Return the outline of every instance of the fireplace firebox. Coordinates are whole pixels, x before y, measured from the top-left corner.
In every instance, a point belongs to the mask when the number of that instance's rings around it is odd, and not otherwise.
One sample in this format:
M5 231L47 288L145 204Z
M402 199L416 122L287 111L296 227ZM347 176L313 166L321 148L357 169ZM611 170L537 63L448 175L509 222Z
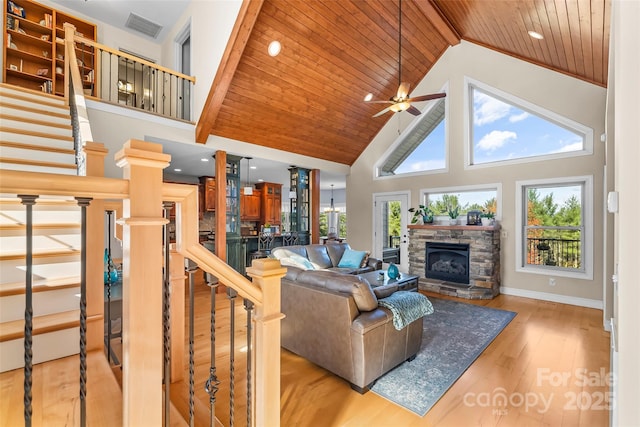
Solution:
M460 244L437 242L426 242L425 267L425 277L438 280L442 280L455 283L469 284L469 244Z

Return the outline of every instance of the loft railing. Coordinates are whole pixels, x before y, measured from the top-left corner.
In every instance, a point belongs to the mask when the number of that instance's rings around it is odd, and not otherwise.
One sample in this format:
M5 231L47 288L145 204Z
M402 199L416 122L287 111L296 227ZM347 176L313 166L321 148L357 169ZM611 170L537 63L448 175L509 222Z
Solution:
M186 256L190 261L188 272L192 272L196 264L208 274L208 284L211 289L211 365L206 387L213 406L218 383L215 373L215 290L218 283L228 286L228 298L242 297L247 314L247 326L254 325L248 332L247 348L251 351L248 362L247 425L280 425L280 280L285 271L277 260L267 259L255 260L246 272L253 280L248 280L198 243L198 195L196 186L162 183L162 168L167 167L170 157L162 154L160 145L131 140L116 155L117 164L123 167L128 180L86 176L69 176L5 170L0 177L0 191L5 194L20 194L28 206L32 199L41 195L72 196L86 204L97 204L99 213L103 215L107 200L128 200L122 205L123 251L123 318L123 348L126 355L123 359L123 425L163 425L163 414L168 414L171 379L167 365L175 351L166 343L171 334L171 285L180 282L180 275L174 274L177 265L181 271ZM83 280L88 283L81 295L81 307L95 303L104 292L102 268L91 268L89 260L82 264ZM170 205L165 202L176 203L176 248L171 254L167 244L166 219L158 214L163 206L167 218ZM94 391L86 389L86 345L81 345L79 390L82 419L86 420L85 397ZM25 425L31 425L31 376L25 376ZM92 329L99 339L91 336L92 328L81 327L81 343L102 342L104 330ZM83 252L89 252L89 258L101 260L103 239L98 243L83 245ZM32 347L30 334L25 333L25 374L32 369ZM94 218L83 217L83 237L88 224L104 227L103 218L90 211ZM193 395L194 379L190 375L190 425L194 425ZM87 166L104 154L96 149L96 155L87 155ZM190 338L190 370L193 375L193 334ZM214 405L210 410L210 424L216 422L215 409ZM164 285L163 296L154 291L161 281ZM81 309L80 325L87 321L87 312ZM165 354L164 363L158 358L149 357L150 354ZM230 424L234 424L233 406L230 406ZM30 282L31 272L27 268L26 283ZM233 375L230 400L234 401ZM166 250L164 260L155 255ZM165 383L165 401L162 386L163 378ZM184 341L178 340L178 351ZM26 299L32 298L28 288ZM171 422L166 416L164 426ZM103 317L94 315L101 322ZM190 281L190 293L194 289ZM26 324L30 316L27 310Z
M174 119L191 121L191 102L195 77L186 75L156 64L150 61L109 47L75 34L75 28L70 24L64 24L73 29L65 33L66 57L67 64L74 64L80 82L73 81L76 94L81 93L86 96L96 97L102 101L132 108Z

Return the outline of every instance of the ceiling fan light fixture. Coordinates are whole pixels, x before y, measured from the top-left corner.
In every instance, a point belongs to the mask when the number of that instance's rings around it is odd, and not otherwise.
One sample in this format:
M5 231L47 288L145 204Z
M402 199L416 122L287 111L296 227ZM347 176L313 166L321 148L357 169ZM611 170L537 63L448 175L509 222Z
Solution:
M400 103L393 104L390 108L390 110L397 113L398 112L405 111L411 107L409 106L411 106L409 102L398 102Z
M536 39L541 40L544 38L543 35L535 31L531 30L529 32L528 30L528 35L533 38Z
M271 57L275 57L276 56L280 53L281 49L281 44L279 41L275 40L271 42L270 43L268 47L268 53Z
M373 95L372 93L368 93L364 98L364 101L367 102L371 101L373 99Z

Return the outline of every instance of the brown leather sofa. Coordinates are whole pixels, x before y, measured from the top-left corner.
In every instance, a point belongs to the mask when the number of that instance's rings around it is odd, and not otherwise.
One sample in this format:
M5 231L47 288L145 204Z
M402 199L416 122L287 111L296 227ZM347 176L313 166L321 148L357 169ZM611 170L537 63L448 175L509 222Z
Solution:
M350 267L338 267L341 259L344 253L347 249L351 249L348 243L344 242L341 243L335 242L324 245L320 244L301 245L283 246L272 249L271 254L275 258L280 259L283 266L290 266L284 261L294 255L307 259L315 270L328 270L341 273L350 274L359 274L382 269L382 261L376 258L370 257L366 260L365 265L356 268Z
M382 298L396 291L397 285L384 286L373 288L365 281L354 275L342 274L331 271L305 270L294 267L287 267L287 273L281 282L282 311L286 316L282 321L281 346L349 381L353 389L361 393L368 391L376 379L403 362L415 358L421 344L423 324L423 318L414 321L400 331L394 329L391 312L387 309L379 307L377 297Z

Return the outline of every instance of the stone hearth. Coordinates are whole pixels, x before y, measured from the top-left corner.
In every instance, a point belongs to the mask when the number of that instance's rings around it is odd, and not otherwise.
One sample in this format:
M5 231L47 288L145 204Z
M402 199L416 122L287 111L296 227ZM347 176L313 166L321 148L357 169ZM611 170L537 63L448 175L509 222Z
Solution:
M491 299L499 294L500 284L500 226L469 226L409 225L409 273L419 276L419 289L470 299ZM425 247L427 241L434 242L469 244L469 284L463 284L429 279L425 278Z

